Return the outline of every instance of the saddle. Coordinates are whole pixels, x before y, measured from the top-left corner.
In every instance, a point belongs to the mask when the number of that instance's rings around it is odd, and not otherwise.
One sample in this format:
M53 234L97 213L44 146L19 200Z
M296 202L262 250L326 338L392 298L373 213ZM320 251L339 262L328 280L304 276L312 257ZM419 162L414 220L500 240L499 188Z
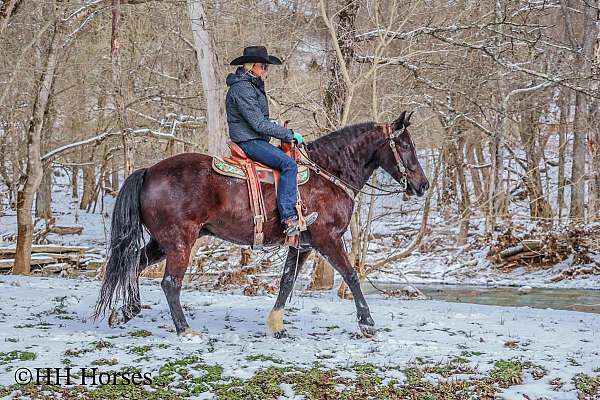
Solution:
M280 176L280 172L265 165L250 159L238 145L230 141L228 145L232 156L223 158L213 157L212 163L212 167L215 172L219 174L240 179L246 179L247 183L251 209L253 213L254 227L253 249L262 247L264 240L263 224L266 222L266 212L262 190L261 182L275 185L276 194ZM310 174L307 165L298 164L297 185L305 184L309 179ZM299 192L298 192L296 208L298 213L300 226L301 231L306 229L303 216L303 208ZM288 144L282 144L282 150L297 162L300 160L300 153ZM286 237L285 244L290 246L299 247L299 237L296 235L292 237Z

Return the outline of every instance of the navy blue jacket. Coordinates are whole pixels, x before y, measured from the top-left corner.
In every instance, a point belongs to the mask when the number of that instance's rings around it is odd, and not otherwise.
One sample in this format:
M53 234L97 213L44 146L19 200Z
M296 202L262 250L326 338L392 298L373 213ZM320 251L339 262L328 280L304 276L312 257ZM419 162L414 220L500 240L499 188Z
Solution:
M230 137L232 141L237 143L255 139L270 141L271 136L287 142L293 142L293 131L280 126L269 121L268 101L264 89L264 83L261 78L256 77L245 71L243 67L239 67L235 72L228 75L226 81L229 88L226 98L226 111Z

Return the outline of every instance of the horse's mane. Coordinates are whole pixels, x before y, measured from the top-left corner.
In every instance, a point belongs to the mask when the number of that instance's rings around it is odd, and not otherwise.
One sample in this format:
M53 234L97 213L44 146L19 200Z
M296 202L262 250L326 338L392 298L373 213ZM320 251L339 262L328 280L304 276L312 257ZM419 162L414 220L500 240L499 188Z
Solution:
M310 158L324 169L347 182L353 183L356 187L362 187L364 178L370 176L372 169L365 164L371 159L373 150L380 146L385 137L378 133L382 131L375 122L367 122L348 126L323 136L307 145L307 151Z
M353 138L358 137L362 134L366 132L372 131L375 124L374 122L365 122L363 123L359 123L352 125L347 126L335 131L329 133L311 142L312 145L317 147L324 146L329 146L333 145L337 143L344 142L346 146L349 144L348 141Z

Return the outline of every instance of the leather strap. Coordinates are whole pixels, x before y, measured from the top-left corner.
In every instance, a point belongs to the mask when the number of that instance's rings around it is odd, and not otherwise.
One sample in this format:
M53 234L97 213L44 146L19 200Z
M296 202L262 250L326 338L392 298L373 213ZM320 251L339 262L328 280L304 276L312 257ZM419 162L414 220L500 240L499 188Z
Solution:
M248 192L253 215L254 227L254 235L252 248L254 249L262 247L264 240L263 224L266 220L266 212L260 182L253 162L250 161L242 163L247 177Z
M388 138L388 142L394 156L396 164L402 180L403 180L402 185L404 187L406 187L406 171L404 165L398 152L394 140L395 136L394 135L394 131L393 127L389 124L384 124L384 132Z

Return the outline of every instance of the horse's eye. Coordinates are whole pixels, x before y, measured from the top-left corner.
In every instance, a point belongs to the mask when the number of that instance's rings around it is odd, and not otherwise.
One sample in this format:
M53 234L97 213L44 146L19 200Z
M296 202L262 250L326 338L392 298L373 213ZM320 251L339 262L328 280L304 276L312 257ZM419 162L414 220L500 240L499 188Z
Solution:
M401 148L404 150L409 150L410 148L410 146L406 144L401 144Z

